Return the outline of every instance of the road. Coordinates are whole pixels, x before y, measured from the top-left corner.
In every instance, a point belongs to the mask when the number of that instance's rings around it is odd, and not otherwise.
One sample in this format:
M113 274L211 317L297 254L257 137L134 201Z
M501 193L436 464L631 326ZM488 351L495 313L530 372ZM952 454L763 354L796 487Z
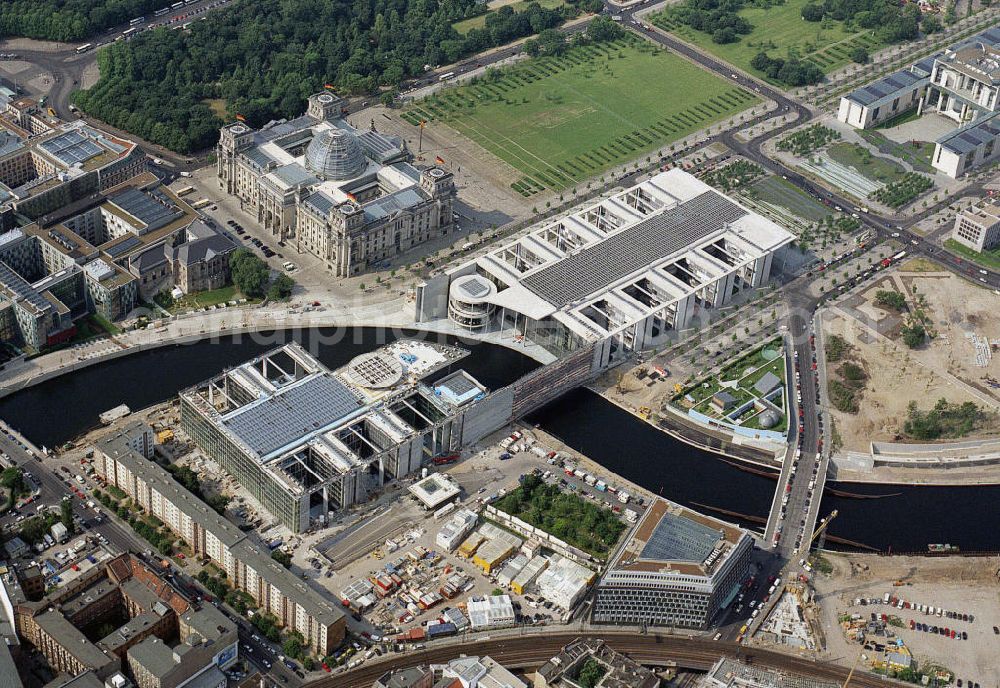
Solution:
M644 664L662 666L675 661L679 667L706 670L720 657L736 658L749 663L765 665L796 674L843 683L849 673L849 668L767 650L744 648L738 644L682 635L656 634L641 634L611 629L601 629L598 634L613 648ZM476 656L487 655L508 668L534 669L558 653L561 648L581 635L594 635L589 633L561 631L538 635L508 637L461 643L460 649L454 642L446 641L429 645L425 650L407 653L405 657L391 656L381 661L371 662L351 672L322 677L305 684L309 688L367 688L388 669L432 663L442 663L455 658L459 653ZM865 673L855 673L850 683L857 688L882 688L899 684Z
M35 500L22 510L26 517L35 515L39 506L59 507L64 495L70 495L75 515L81 517L88 535L103 535L113 549L122 552L128 551L141 553L149 550L149 544L140 538L135 532L118 522L115 517L109 516L96 523L95 512L86 507L86 503L71 492L70 486L75 484L72 473L60 473L55 468L56 461L51 459L39 460L43 453L14 430L0 422L0 450L9 456L11 462L20 467L31 476L31 481L39 490ZM262 674L268 674L279 685L295 688L302 683L301 678L276 660L278 653L274 646L258 636L250 623L223 605L221 611L239 626L242 657L258 666ZM183 592L193 589L203 596L206 592L196 580L176 570L167 577ZM9 513L0 518L0 525L16 525L17 514ZM266 660L271 667L265 666L261 660ZM91 485L82 486L89 492Z

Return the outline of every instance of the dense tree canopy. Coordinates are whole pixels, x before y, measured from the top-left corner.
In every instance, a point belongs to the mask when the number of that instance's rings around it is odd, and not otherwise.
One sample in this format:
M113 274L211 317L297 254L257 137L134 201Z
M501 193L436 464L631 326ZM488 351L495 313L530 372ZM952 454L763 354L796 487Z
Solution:
M484 26L461 35L452 27L453 22L484 11L484 6L472 0L238 0L230 6L212 11L206 21L197 21L186 31L159 29L107 46L99 55L101 79L90 91L76 93L76 103L87 113L148 140L185 153L214 145L222 121L210 105L226 107L229 115L241 114L256 127L274 118L298 116L304 110L306 97L330 83L346 94L376 93L381 88L395 88L403 79L423 72L425 67L448 64L470 54L554 27L579 11L574 5L548 10L534 2L517 12L508 5L486 15Z
M0 36L22 36L41 39L69 41L81 40L106 29L126 23L131 19L171 5L171 0L4 0L0 5Z

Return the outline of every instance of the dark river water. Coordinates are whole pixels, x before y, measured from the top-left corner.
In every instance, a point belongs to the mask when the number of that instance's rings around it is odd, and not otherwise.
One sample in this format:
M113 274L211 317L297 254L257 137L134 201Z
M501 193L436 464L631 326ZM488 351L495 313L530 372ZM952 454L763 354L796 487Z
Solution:
M119 358L50 380L0 400L0 416L38 445L56 446L99 424L99 413L123 403L136 410L169 399L180 390L294 338L332 369L341 366L358 354L370 351L394 336L382 330L360 328L348 330L310 330L165 347ZM709 507L766 519L776 482L734 467L708 452L691 447L659 431L588 390L573 391L528 418L570 446L631 481L672 500L712 514ZM830 530L831 534L885 551L924 551L931 542L952 543L966 550L1000 550L998 538L1000 487L918 487L879 485L849 485L828 483L828 487L857 494L895 495L877 499L854 499L825 494L820 512L840 511ZM435 340L467 346L473 353L458 364L491 389L502 387L538 365L518 352L501 347L434 335ZM748 519L743 524L760 530L760 525ZM404 331L399 336L428 336Z

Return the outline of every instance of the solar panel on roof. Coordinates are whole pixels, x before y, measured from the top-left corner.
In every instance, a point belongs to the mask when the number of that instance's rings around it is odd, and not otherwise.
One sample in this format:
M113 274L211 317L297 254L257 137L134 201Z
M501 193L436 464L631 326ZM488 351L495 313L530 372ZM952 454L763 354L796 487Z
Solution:
M27 301L40 311L48 310L51 306L49 302L36 291L32 288L30 284L3 262L0 262L0 283L7 287L19 297Z
M725 225L746 215L746 211L714 191L706 191L691 200L657 215L648 218L608 238L524 278L521 284L548 302L561 307L586 297L644 267L720 230Z
M330 377L320 375L305 379L259 401L253 402L235 411L224 421L227 427L260 456L264 456L307 435L349 415L360 408L359 399L345 385Z
M721 537L720 532L704 524L668 512L664 514L654 529L639 555L639 559L658 561L687 561L701 563L711 554Z
M123 210L137 219L150 229L154 229L165 225L184 214L167 196L157 189L149 191L133 188L129 188L113 196L109 199Z
M474 298L478 298L490 292L490 287L486 284L480 281L467 281L460 284L459 287L465 293Z
M446 388L452 392L455 396L460 397L470 392L480 390L466 375L456 374L440 383L440 386Z
M137 246L143 244L142 240L135 236L131 236L121 242L103 249L105 252L113 258L116 258L124 253Z

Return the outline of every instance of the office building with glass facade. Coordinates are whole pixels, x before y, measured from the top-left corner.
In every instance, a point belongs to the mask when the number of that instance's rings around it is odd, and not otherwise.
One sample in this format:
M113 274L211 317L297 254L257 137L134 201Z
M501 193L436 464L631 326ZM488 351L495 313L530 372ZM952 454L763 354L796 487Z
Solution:
M749 576L753 541L750 535L739 527L702 515L661 499L656 499L631 535L629 540L598 583L592 620L597 623L677 627L699 629L708 628L716 614L734 600L743 581Z

